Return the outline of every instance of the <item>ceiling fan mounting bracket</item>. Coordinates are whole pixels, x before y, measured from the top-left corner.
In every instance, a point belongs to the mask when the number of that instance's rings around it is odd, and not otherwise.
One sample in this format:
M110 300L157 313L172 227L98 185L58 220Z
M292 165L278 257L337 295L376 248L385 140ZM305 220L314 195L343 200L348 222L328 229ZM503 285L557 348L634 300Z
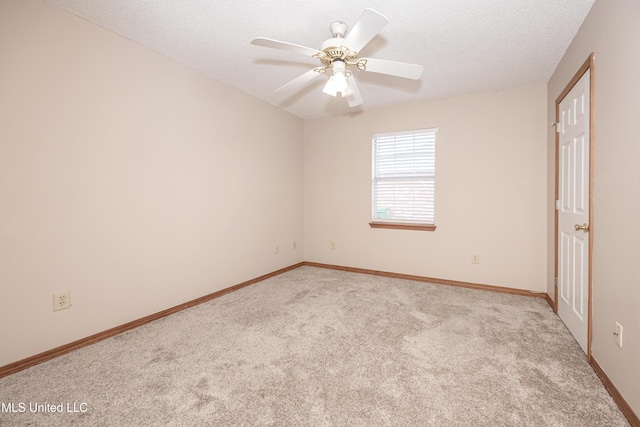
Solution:
M347 26L344 22L338 21L336 21L330 24L330 30L334 38L344 38L347 31Z

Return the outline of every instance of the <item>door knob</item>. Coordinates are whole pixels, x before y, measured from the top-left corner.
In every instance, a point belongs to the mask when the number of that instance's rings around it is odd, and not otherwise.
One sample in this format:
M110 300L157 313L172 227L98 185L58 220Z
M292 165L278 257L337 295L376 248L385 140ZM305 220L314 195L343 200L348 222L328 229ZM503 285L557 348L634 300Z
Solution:
M580 231L581 230L585 232L589 231L589 225L586 223L582 224L584 225L575 224L575 229L576 231Z

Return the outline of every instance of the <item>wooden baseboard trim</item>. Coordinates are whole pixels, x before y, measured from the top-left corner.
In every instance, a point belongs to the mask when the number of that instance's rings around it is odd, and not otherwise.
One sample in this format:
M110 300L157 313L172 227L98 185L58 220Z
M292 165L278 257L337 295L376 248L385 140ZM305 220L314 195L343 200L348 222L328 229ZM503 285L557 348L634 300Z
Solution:
M547 294L543 292L537 292L514 288L509 288L492 285L481 284L428 277L366 269L342 266L311 262L303 262L304 265L308 266L339 270L343 271L366 274L395 278L438 284L461 287L479 290L483 290L516 295L541 298L545 298Z
M632 427L640 427L640 418L635 413L613 384L604 371L593 357L590 360L590 364L620 409L625 416Z
M545 299L553 311L555 312L555 304L554 302L549 295L550 294L545 294Z
M124 324L92 335L18 361L4 366L0 367L0 378L7 376L57 357L122 333L167 316L214 299L272 277L276 276L304 265L305 264L301 262L235 285L190 301L184 303Z

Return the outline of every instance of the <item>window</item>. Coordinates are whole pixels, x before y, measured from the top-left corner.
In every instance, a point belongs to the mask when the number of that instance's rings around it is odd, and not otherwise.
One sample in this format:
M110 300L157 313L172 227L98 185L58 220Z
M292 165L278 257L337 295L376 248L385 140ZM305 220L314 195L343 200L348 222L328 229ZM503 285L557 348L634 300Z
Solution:
M372 218L371 227L429 230L435 230L435 145L437 128L405 132L374 134L372 142Z

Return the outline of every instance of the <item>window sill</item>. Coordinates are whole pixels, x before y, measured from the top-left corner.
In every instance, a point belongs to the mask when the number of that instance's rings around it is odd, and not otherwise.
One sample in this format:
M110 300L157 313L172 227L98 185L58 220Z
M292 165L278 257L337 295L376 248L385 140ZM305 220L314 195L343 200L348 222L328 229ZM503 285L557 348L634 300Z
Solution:
M371 228L399 229L404 230L430 231L435 231L437 226L433 225L415 224L405 223L400 223L370 222L369 224Z

